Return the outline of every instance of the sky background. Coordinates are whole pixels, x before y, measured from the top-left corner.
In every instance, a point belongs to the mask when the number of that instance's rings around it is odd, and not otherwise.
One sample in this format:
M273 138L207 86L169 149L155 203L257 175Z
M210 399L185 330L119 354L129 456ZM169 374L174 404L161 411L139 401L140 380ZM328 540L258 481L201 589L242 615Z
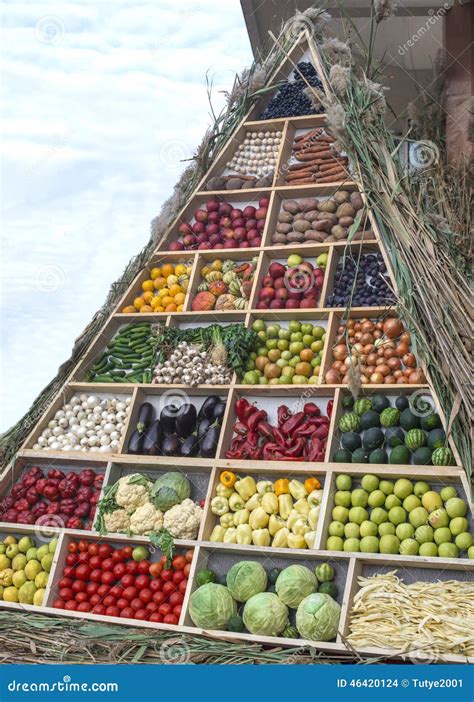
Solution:
M251 63L251 52L239 0L156 0L148 2L85 0L64 2L2 2L1 138L2 237L1 250L1 367L0 432L16 422L69 356L75 339L104 302L111 283L121 274L129 259L148 242L150 221L158 212L185 166L180 159L191 158L210 120L205 78L207 70L214 83L213 103L217 110L224 104L220 90L230 89L235 74Z

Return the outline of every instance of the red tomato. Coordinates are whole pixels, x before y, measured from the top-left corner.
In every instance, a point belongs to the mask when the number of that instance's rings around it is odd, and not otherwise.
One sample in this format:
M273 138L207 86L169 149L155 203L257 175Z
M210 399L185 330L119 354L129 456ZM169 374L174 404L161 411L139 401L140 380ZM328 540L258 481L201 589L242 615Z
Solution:
M183 570L186 565L187 562L185 556L181 555L176 555L172 560L172 565L175 570Z
M174 607L183 603L184 598L182 594L178 592L173 592L170 596L168 600L171 606Z
M75 542L71 542L68 546L68 552L71 553L76 553L77 551L77 543Z
M71 587L74 581L70 578L64 577L59 580L58 585L59 588L67 587Z
M170 604L168 603L162 603L159 607L158 609L159 613L163 615L164 616L171 613L172 609Z
M117 607L122 610L125 608L129 607L129 603L128 600L122 597L118 598L116 603Z
M148 575L150 566L150 562L146 559L139 562L138 565L137 569L138 573Z
M53 604L53 608L63 609L65 607L65 603L62 599L58 598L54 600Z
M112 554L112 560L116 563L123 562L125 559L125 557L122 549L115 549Z
M98 554L102 559L109 558L113 550L111 546L108 544L99 544Z
M163 569L166 565L167 560L167 556L163 555L162 555L159 562L163 567Z
M97 614L104 615L106 609L104 605L100 603L99 603L95 605L94 604L92 611L92 613Z
M140 590L146 588L148 588L151 581L150 577L147 575L142 574L142 575L137 576L135 580L135 586Z
M192 560L194 551L192 550L194 549L191 549L187 551L185 555L186 560L189 564Z
M102 583L110 586L111 585L115 582L115 577L113 573L109 571L104 571L102 572L101 581Z
M173 583L175 583L177 585L184 580L185 580L185 576L182 570L178 570L180 571L176 571L173 576Z
M125 563L121 562L115 565L113 569L113 573L116 578L120 579L127 573L127 569Z
M75 567L70 565L66 565L63 571L63 575L64 577L68 577L74 579L75 577Z
M127 606L128 607L123 608L119 616L122 618L127 618L134 619L135 617L135 612L131 607Z
M102 561L101 567L103 571L112 571L115 565L114 561L110 558L107 558Z
M114 606L116 605L116 598L112 596L109 594L110 595L106 595L103 600L103 604L107 607Z
M127 587L134 586L135 581L135 577L131 574L127 572L120 580L120 581L123 587Z
M88 551L83 551L78 554L77 559L78 563L88 563L90 557Z
M100 597L105 597L108 593L109 595L110 587L110 586L105 584L101 584L98 588L97 593L99 596Z
M114 585L110 590L110 595L117 598L122 597L123 593L123 588L119 585Z
M68 553L65 559L66 564L71 566L76 564L78 560L78 555L75 553Z
M163 615L157 612L152 612L150 615L149 620L150 622L161 623L163 622Z
M158 591L153 594L153 602L154 602L158 605L159 605L165 602L166 598L166 596L162 591Z
M85 592L77 592L74 599L77 601L75 602L81 603L88 602L89 598L88 594Z
M169 569L164 569L161 574L162 579L166 581L171 581L173 577L173 570Z
M102 561L101 557L97 555L93 555L89 560L89 564L92 569L101 569Z
M89 602L85 601L83 601L79 603L77 607L77 611L84 612L89 612L93 609L92 608Z
M77 603L76 601L71 599L66 602L64 607L66 610L75 611L77 607Z
M124 546L122 550L125 559L129 559L132 557L132 553L133 549L131 546Z
M102 603L102 598L99 594L95 593L96 594L91 595L89 599L90 604L94 607ZM105 611L105 607L104 606L104 611ZM104 612L100 612L103 614Z
M189 563L187 563L183 569L183 572L186 578L189 577L190 570L191 568L191 564Z
M119 617L120 613L120 612L117 606L110 606L106 608L105 614L108 616Z
M164 616L163 623L168 624L177 625L179 620L178 619L174 614L171 613Z
M154 612L158 610L158 605L154 602L152 601L146 604L146 610L150 612Z
M97 582L88 582L86 586L86 592L87 592L89 596L96 594L99 586Z
M93 583L100 583L102 577L103 571L99 569L95 569L91 571L89 578Z
M86 584L84 581L80 580L75 580L72 585L71 588L73 592L77 593L86 591Z
M91 572L91 568L86 564L84 563L76 567L76 577L77 579L86 581L89 580Z
M139 591L139 599L146 604L152 601L153 595L152 591L148 588L145 588Z
M133 586L128 586L130 587L127 587L123 590L122 597L130 601L136 597L138 593L138 592L137 588Z
M136 611L135 615L135 619L138 620L148 620L150 615L150 613L145 609L141 609Z
M181 581L178 587L178 591L182 594L184 595L186 591L188 582L187 580L182 580L184 581Z
M152 592L157 592L161 590L163 585L161 579L152 579L150 583L149 587Z
M96 543L90 543L88 547L88 552L90 556L97 556L99 552L99 545Z
M132 560L126 563L127 572L129 573L136 574L138 571L138 563Z
M163 593L167 596L176 591L176 587L174 583L172 582L165 582L162 589Z
M158 578L160 575L163 569L161 563L151 563L149 569L149 574L153 577Z
M89 542L85 540L81 539L78 543L78 550L81 552L87 551L88 550Z
M179 620L181 613L182 609L182 605L180 604L178 605L176 605L173 609L173 613L178 619Z
M61 588L58 592L59 597L64 600L66 601L71 600L74 598L74 594L71 588Z
M130 606L136 611L137 611L143 608L143 602L137 597L133 599L132 599L130 603Z

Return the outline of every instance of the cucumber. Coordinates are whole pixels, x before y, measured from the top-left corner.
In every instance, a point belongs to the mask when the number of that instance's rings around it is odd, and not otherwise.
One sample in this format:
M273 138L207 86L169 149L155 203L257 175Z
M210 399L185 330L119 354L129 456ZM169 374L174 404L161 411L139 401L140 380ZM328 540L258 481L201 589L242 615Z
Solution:
M116 369L111 372L111 375L114 379L117 375L117 377L123 377L126 375L125 370L120 370Z
M94 382L101 383L110 383L114 382L112 378L110 376L106 375L97 375L94 380Z
M140 363L136 363L132 364L132 369L136 371L137 370L144 370L148 368L149 367L149 363L147 362L142 362Z

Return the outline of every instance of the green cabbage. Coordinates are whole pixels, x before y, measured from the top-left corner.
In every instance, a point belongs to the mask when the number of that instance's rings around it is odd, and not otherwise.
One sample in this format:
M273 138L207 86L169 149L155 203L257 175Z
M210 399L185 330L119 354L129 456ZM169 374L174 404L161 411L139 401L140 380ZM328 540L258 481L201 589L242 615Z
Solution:
M316 576L306 567L301 565L291 565L283 570L277 578L275 586L276 592L283 603L292 608L296 609L302 600L308 595L316 591L318 585Z
M160 476L155 482L152 488L151 493L150 500L156 508L163 512L168 510L175 505L180 503L185 499L189 498L191 493L191 485L185 475L179 472L167 472Z
M237 614L237 606L228 589L223 585L212 583L207 583L196 590L190 597L189 609L190 617L195 625L204 629L225 630L231 617Z
M243 620L246 627L250 633L255 634L269 636L277 636L284 630L288 623L288 608L281 601L275 593L263 592L253 596L246 602L243 612Z
M265 570L260 563L253 561L242 561L233 565L227 574L226 580L228 588L233 598L240 602L245 602L252 596L265 591L267 586L267 575Z
M296 626L301 636L306 639L316 641L329 641L335 638L337 634L341 608L339 604L329 595L321 593L314 593L304 598L298 607L296 614Z

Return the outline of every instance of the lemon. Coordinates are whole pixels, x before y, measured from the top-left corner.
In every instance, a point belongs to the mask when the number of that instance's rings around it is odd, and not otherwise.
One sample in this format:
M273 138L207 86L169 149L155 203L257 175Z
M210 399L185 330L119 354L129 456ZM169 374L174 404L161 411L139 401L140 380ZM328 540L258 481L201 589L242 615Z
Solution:
M144 301L143 297L136 297L133 302L133 304L136 309L140 309L144 304L145 306L145 299Z
M153 280L161 276L161 269L157 267L151 269L150 274L151 279Z
M143 291L146 292L153 291L154 289L154 284L153 280L149 279L144 281L143 282L141 286Z

